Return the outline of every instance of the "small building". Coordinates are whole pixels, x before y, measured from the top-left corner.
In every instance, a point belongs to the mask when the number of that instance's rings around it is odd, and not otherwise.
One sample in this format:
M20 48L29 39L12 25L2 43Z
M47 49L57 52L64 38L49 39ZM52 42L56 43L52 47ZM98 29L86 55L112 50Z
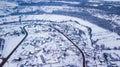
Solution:
M46 63L45 59L43 55L40 55L40 57L42 61L42 63Z
M5 41L3 38L0 38L0 55L2 52L4 47Z

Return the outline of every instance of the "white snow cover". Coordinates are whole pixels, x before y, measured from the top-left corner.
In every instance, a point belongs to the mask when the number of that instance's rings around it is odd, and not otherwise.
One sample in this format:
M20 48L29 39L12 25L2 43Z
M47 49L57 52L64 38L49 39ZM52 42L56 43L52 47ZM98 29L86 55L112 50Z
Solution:
M120 0L102 0L105 1L120 1Z
M18 4L13 2L0 1L0 15L7 15L15 11L12 9L17 6L18 6Z
M72 20L73 21L78 21L81 25L90 27L92 30L92 36L93 34L92 39L94 40L98 39L100 40L96 43L99 45L103 44L108 47L112 47L111 48L115 46L120 46L119 42L120 44L120 42L115 39L119 37L116 33L112 32L109 31L98 26L87 21L83 20L79 18L68 16L61 15L49 14L42 14L40 15L25 15L21 16L21 21L24 21L22 22L26 21L25 23L29 23L28 24L31 22L27 22L27 20L40 20L53 21L57 22L66 21ZM5 20L7 21L5 22L12 21L10 22L19 20L19 16L9 16L9 17L5 17L5 19L8 19L9 18L9 20ZM20 39L16 41L16 44L15 42L14 45L15 47L15 44L17 45L17 44L21 39L22 38L23 38L23 36L18 38L17 39L18 39ZM14 65L10 64L6 64L6 66L4 67L8 67L9 65L13 67L17 67ZM81 27L78 28L82 29L80 30L87 31L85 28L81 26ZM6 45L10 45L8 43L10 43L11 43L10 40L7 44L7 42L6 41ZM28 46L28 48L30 48L32 50L35 48ZM79 27L77 25L73 24L74 27ZM17 38L16 37L14 37L13 36L13 40L11 39L12 42L14 39L15 38L15 39ZM6 50L6 54L9 54L8 50L7 52ZM15 56L11 58L11 59L18 56L18 55ZM66 22L66 24L70 25L69 21L67 24ZM10 47L10 48L12 51L13 47ZM35 35L33 34L34 37L38 35ZM10 18L12 18L14 19L10 20ZM90 43L89 41L88 44L90 44ZM28 36L33 36L31 35L30 35ZM86 37L89 38L89 36ZM88 46L90 47L91 45ZM34 23L33 21L32 23Z

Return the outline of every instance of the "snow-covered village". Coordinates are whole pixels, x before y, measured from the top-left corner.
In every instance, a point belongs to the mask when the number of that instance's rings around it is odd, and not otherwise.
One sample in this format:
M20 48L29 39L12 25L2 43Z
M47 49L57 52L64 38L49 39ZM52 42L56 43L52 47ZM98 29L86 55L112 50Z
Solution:
M120 0L0 0L0 67L120 67Z

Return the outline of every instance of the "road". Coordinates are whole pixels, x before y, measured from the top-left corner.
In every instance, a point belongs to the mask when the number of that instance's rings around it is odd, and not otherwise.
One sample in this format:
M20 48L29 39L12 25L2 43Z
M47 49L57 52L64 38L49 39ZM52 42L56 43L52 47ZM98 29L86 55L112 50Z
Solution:
M8 58L4 58L1 60L3 60L0 65L0 67L3 67L4 65L12 55L21 44L26 38L28 36L28 32L26 31L25 27L29 25L27 25L22 28L25 33L25 36L20 42L13 50L7 57ZM67 38L77 49L81 52L83 60L82 59L83 63L82 66L85 67L86 67L85 57L84 53L72 40L59 30L53 27L52 28L54 29ZM38 23L38 25L39 25L39 24ZM51 26L50 25L50 27L51 27Z
M6 58L3 58L1 64L0 62L0 67L3 67L4 65L12 55L21 44L26 38L28 35L28 33L25 28L27 26L25 26L22 28L25 33L25 36L24 37L19 43L12 51Z
M56 30L68 39L77 49L81 52L83 60L82 59L83 63L82 66L85 67L86 67L86 64L84 52L75 44L72 40L59 30L53 27L51 28L54 28Z

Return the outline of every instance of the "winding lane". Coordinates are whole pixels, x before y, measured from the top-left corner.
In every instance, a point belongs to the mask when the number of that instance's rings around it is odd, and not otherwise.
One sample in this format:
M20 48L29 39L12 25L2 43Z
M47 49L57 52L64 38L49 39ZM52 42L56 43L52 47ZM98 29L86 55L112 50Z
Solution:
M86 67L86 62L84 53L73 41L63 33L59 30L54 27L51 28L54 28L56 30L68 39L77 49L81 52L83 60L82 59L83 63L82 66L85 67Z
M28 36L28 32L26 31L25 27L29 25L27 25L22 28L25 33L25 36L20 42L13 50L7 57L8 58L3 58L3 60L0 64L0 67L3 67L4 65L12 55L21 44L26 38ZM68 39L80 52L82 55L83 60L82 58L83 63L82 66L85 67L86 67L86 64L84 52L76 45L73 41L62 32L54 27L53 26L49 26L54 29L60 33ZM38 25L40 24L35 24Z
M4 65L12 55L21 44L26 38L28 35L28 33L25 28L27 26L25 26L22 28L25 33L25 36L20 42L12 51L7 57L2 59L3 61L0 63L0 67L3 67Z

